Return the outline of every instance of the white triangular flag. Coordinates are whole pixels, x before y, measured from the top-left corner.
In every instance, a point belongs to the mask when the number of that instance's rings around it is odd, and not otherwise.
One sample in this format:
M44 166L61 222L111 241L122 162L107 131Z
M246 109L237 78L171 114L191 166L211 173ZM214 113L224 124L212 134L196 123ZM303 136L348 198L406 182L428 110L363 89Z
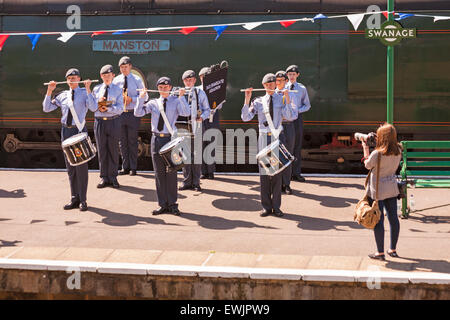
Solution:
M253 23L248 23L243 25L244 28L248 30L251 30L261 25L263 23L261 22L255 22Z
M72 37L77 33L75 32L62 32L61 35L62 36L56 39L59 40L65 43Z
M350 14L352 15L347 15L347 17L352 24L356 32L358 28L364 17L364 14Z
M163 29L161 28L148 28L146 32L147 33L157 31Z
M450 18L450 16L434 16L434 22L441 20L449 20Z

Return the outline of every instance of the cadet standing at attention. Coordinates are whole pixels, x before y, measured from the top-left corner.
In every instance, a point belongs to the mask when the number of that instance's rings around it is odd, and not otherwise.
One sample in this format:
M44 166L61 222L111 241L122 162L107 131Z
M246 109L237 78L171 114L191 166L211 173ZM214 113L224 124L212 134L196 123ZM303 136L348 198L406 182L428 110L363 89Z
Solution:
M48 86L47 92L43 102L43 112L50 112L61 107L61 122L62 126L61 133L61 142L81 132L88 132L85 123L85 117L88 109L94 112L98 107L87 98L91 91L90 89L91 81L89 80L84 81L85 88L79 88L78 83L72 83L81 81L81 76L78 69L73 68L66 71L66 79L70 89L64 91L59 94L52 100L51 95L56 86L55 82L51 81ZM63 207L66 210L78 208L82 211L88 210L87 203L88 171L88 163L75 166L70 165L65 155L64 157L70 182L71 196L71 201ZM79 128L70 109L72 106L78 118Z
M180 215L177 202L177 171L167 171L165 163L159 152L164 145L171 141L172 136L172 132L176 132L175 122L178 116L188 116L191 112L184 96L185 90L184 88L179 89L179 98L173 95L169 95L172 88L170 77L162 77L156 83L160 96L158 99L152 99L144 104L146 94L143 90L139 97L137 105L134 112L134 116L141 117L151 112L151 128L152 132L151 149L153 167L155 171L156 189L159 208L153 211L153 215L169 212ZM166 116L165 120L163 114Z
M291 105L288 90L284 90L284 104L282 95L275 94L276 82L276 78L274 74L270 73L263 77L262 83L266 91L266 95L257 98L250 104L253 87L245 90L245 99L241 114L242 120L246 122L252 120L257 113L259 125L258 151L260 151L278 138L282 144L285 140L282 123L282 118L292 121L295 117L295 108ZM260 166L260 176L261 190L260 188L261 203L264 208L260 215L264 217L272 213L279 217L284 216L280 209L281 203L281 194L282 172L271 176L267 175L264 170ZM270 129L272 122L274 130Z
M294 121L295 135L295 139L294 152L293 154L296 158L292 165L292 180L303 182L306 180L301 174L301 152L303 136L303 120L302 113L308 111L311 107L307 91L305 86L297 82L297 78L298 78L300 74L299 69L297 65L291 65L286 69L286 73L288 77L289 81L286 85L286 89L293 90L297 90L298 92L292 94L293 103L296 107L298 111L298 118Z
M122 169L119 173L119 175L123 175L128 174L132 176L136 175L138 152L138 132L140 124L140 118L134 116L134 110L139 94L138 89L143 89L144 85L139 77L131 73L132 67L131 59L127 56L125 56L120 59L118 64L120 69L121 74L114 78L113 83L121 88L124 96L124 108L120 118L121 122L120 151L122 159Z
M294 154L295 138L295 130L294 125L292 120L286 120L284 117L282 122L283 126L283 130L285 139L284 145L291 154ZM290 187L290 183L292 174L292 163L287 168L283 170L282 175L282 192L288 194L292 194L292 191ZM282 96L284 95L283 91L284 91L287 80L286 72L281 70L276 73L276 87L277 85L276 93ZM294 115L295 115L294 122L296 118L298 113L296 107L294 106L295 110ZM290 99L292 103L293 100L292 93L289 93ZM283 100L284 103L284 97Z
M192 127L192 134L190 135L191 155L190 163L184 165L183 170L184 179L183 180L183 184L180 188L180 190L192 189L196 191L201 191L200 182L202 159L202 140L196 142L196 139L201 139L202 128L201 127L203 121L209 118L210 112L210 107L206 94L202 89L195 87L196 77L194 70L188 70L183 73L182 78L186 89L191 89L188 95L188 103L190 107L190 119Z
M119 143L121 128L120 116L123 111L123 100L122 89L118 86L112 83L114 78L113 67L110 65L105 65L100 69L100 74L103 84L97 85L90 96L93 102L98 108L94 115L95 119L94 128L95 136L98 152L100 175L101 180L96 188L103 188L111 184L113 188L120 188L119 184L117 180L119 160Z

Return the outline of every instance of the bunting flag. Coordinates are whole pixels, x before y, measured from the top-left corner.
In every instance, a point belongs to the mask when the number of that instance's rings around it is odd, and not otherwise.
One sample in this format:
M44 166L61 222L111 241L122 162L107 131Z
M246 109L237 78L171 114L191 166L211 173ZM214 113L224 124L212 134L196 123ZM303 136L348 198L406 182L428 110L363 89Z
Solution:
M357 31L357 30L365 15L366 14L352 14L347 16L348 20L352 23L353 26L355 31Z
M255 22L253 23L247 23L243 25L244 28L248 30L251 30L263 24L261 23L263 22Z
M64 43L65 43L72 37L77 33L75 32L62 32L60 37L57 38L57 40L62 41Z
M219 38L222 33L228 26L229 25L225 25L223 26L217 26L213 27L217 33L217 35L215 39L216 41Z
M400 16L399 17L394 19L397 21L398 21L414 16L414 14L398 13L396 13Z
M280 23L283 27L287 28L291 25L295 23L297 21L281 21Z
M38 41L41 36L41 34L28 34L28 36L32 44L32 50L34 50L36 45Z
M322 14L318 14L313 18L313 22L315 22L315 20L320 19L324 19L328 18L328 17Z
M197 29L199 27L184 27L186 28L182 28L182 29L178 31L184 34L185 35L187 35L191 33Z
M148 28L146 31L146 33L157 31L162 29L160 28Z
M114 35L118 35L125 34L131 32L131 30L119 30L112 33Z
M108 31L96 31L92 33L91 37L92 37L99 35L104 34Z
M388 18L388 14L391 13L394 15L395 15L395 14L394 10L393 12L383 11L382 13L387 20Z
M10 35L0 35L0 51L2 51L3 46L5 42L9 36Z
M434 21L432 22L435 22L441 20L449 20L450 18L450 16L434 16Z

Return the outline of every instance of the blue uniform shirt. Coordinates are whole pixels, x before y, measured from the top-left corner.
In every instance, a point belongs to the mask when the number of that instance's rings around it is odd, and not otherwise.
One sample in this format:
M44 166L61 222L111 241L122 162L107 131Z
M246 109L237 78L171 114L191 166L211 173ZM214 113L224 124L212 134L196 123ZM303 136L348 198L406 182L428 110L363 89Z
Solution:
M201 118L204 120L209 118L210 112L210 108L208 99L205 92L201 89L201 86L196 86L198 87L191 88L196 90L197 92L197 101L198 109L200 109L202 113L201 114ZM191 97L195 94L193 90L188 93L188 101L190 101ZM190 114L193 118L197 118L197 115L195 114L195 110L192 109Z
M267 106L269 105L269 101L270 95L266 94L265 96L259 97L254 100L250 105L244 104L241 112L241 116L242 120L246 122L252 120L255 115L258 114L259 130L260 133L266 133L270 131L264 111L263 106L263 98L267 102ZM281 125L282 120L283 118L289 121L296 119L295 108L291 104L287 104L283 103L283 98L279 94L273 93L273 119L272 119L275 129L278 129Z
M291 90L296 90L299 92L293 92L291 98L298 111L298 113L302 113L308 111L311 107L311 106L306 87L300 83L296 82L295 84L294 82L294 88ZM286 85L285 89L291 89L292 82L288 82Z
M292 104L294 97L294 93L292 92L288 92L291 103L291 107L293 108L293 113L294 119L292 120L287 120L287 119L283 117L283 122L288 121L290 122L298 118L298 109L296 105L294 104ZM285 100L283 92L277 88L275 92L275 94L280 95L282 98L283 103L285 104Z
M123 112L123 100L122 89L118 86L112 83L109 86L108 92L107 101L112 101L112 105L108 105L108 109L106 112L102 112L98 111L98 102L104 95L106 87L104 83L94 87L92 91L91 95L89 95L89 99L95 104L97 110L94 115L96 117L111 117L119 115Z
M72 98L72 90L66 90L58 94L52 101L51 97L46 95L43 101L43 112L50 112L56 110L57 108L61 108L62 115L61 118L61 123L66 125L67 118L70 111L69 102ZM88 109L94 112L97 110L97 105L93 103L89 98L85 88L80 88L75 88L74 101L74 109L81 124L85 120L86 114ZM75 121L73 119L71 125L75 125Z
M163 105L164 98L160 96L159 98L150 100L146 103L144 103L144 99L139 97L133 114L137 117L141 117L147 114L151 113L151 126L152 132L158 133L169 134L170 133L165 124L162 131L158 131L158 125L160 113L157 100L161 101L161 105ZM176 131L175 123L179 115L180 116L185 116L185 117L190 115L190 109L185 98L186 97L179 97L171 95L167 97L166 108L166 114L168 121L174 132Z
M127 93L128 97L132 98L132 100L127 106L127 110L133 110L136 104L138 97L140 93L137 89L143 89L144 87L142 80L137 76L131 73L127 76ZM125 77L122 73L114 78L113 83L114 84L118 86L123 90L124 83L125 79Z

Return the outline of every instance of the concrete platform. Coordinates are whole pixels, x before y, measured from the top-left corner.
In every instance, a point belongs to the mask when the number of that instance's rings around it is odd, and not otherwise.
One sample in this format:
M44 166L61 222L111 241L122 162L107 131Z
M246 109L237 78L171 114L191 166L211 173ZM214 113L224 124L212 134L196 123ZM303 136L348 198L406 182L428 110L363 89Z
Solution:
M450 281L450 204L448 189L410 189L416 200L416 209L407 220L401 220L400 238L397 248L400 258L387 257L387 262L374 261L366 257L376 249L373 233L352 222L354 207L363 194L363 178L306 176L307 183L292 182L293 195L283 195L282 203L283 217L259 217L259 177L254 175L216 175L216 180L202 180L203 192L179 191L180 216L168 214L154 216L150 213L157 206L154 176L151 172L140 173L136 176L119 176L120 189L97 189L98 172L93 171L89 174L88 203L89 209L86 213L78 210L63 211L62 207L70 198L67 174L62 172L0 170L0 269L29 270L48 269L53 264L64 266L91 263L90 270L97 273L105 270L117 274L130 272L130 268L148 276L151 269L173 276L211 274L250 278L254 273L258 279L288 277L303 281L344 281L360 282L378 271L392 283L437 283L448 292ZM389 226L386 220L385 248L389 247Z

